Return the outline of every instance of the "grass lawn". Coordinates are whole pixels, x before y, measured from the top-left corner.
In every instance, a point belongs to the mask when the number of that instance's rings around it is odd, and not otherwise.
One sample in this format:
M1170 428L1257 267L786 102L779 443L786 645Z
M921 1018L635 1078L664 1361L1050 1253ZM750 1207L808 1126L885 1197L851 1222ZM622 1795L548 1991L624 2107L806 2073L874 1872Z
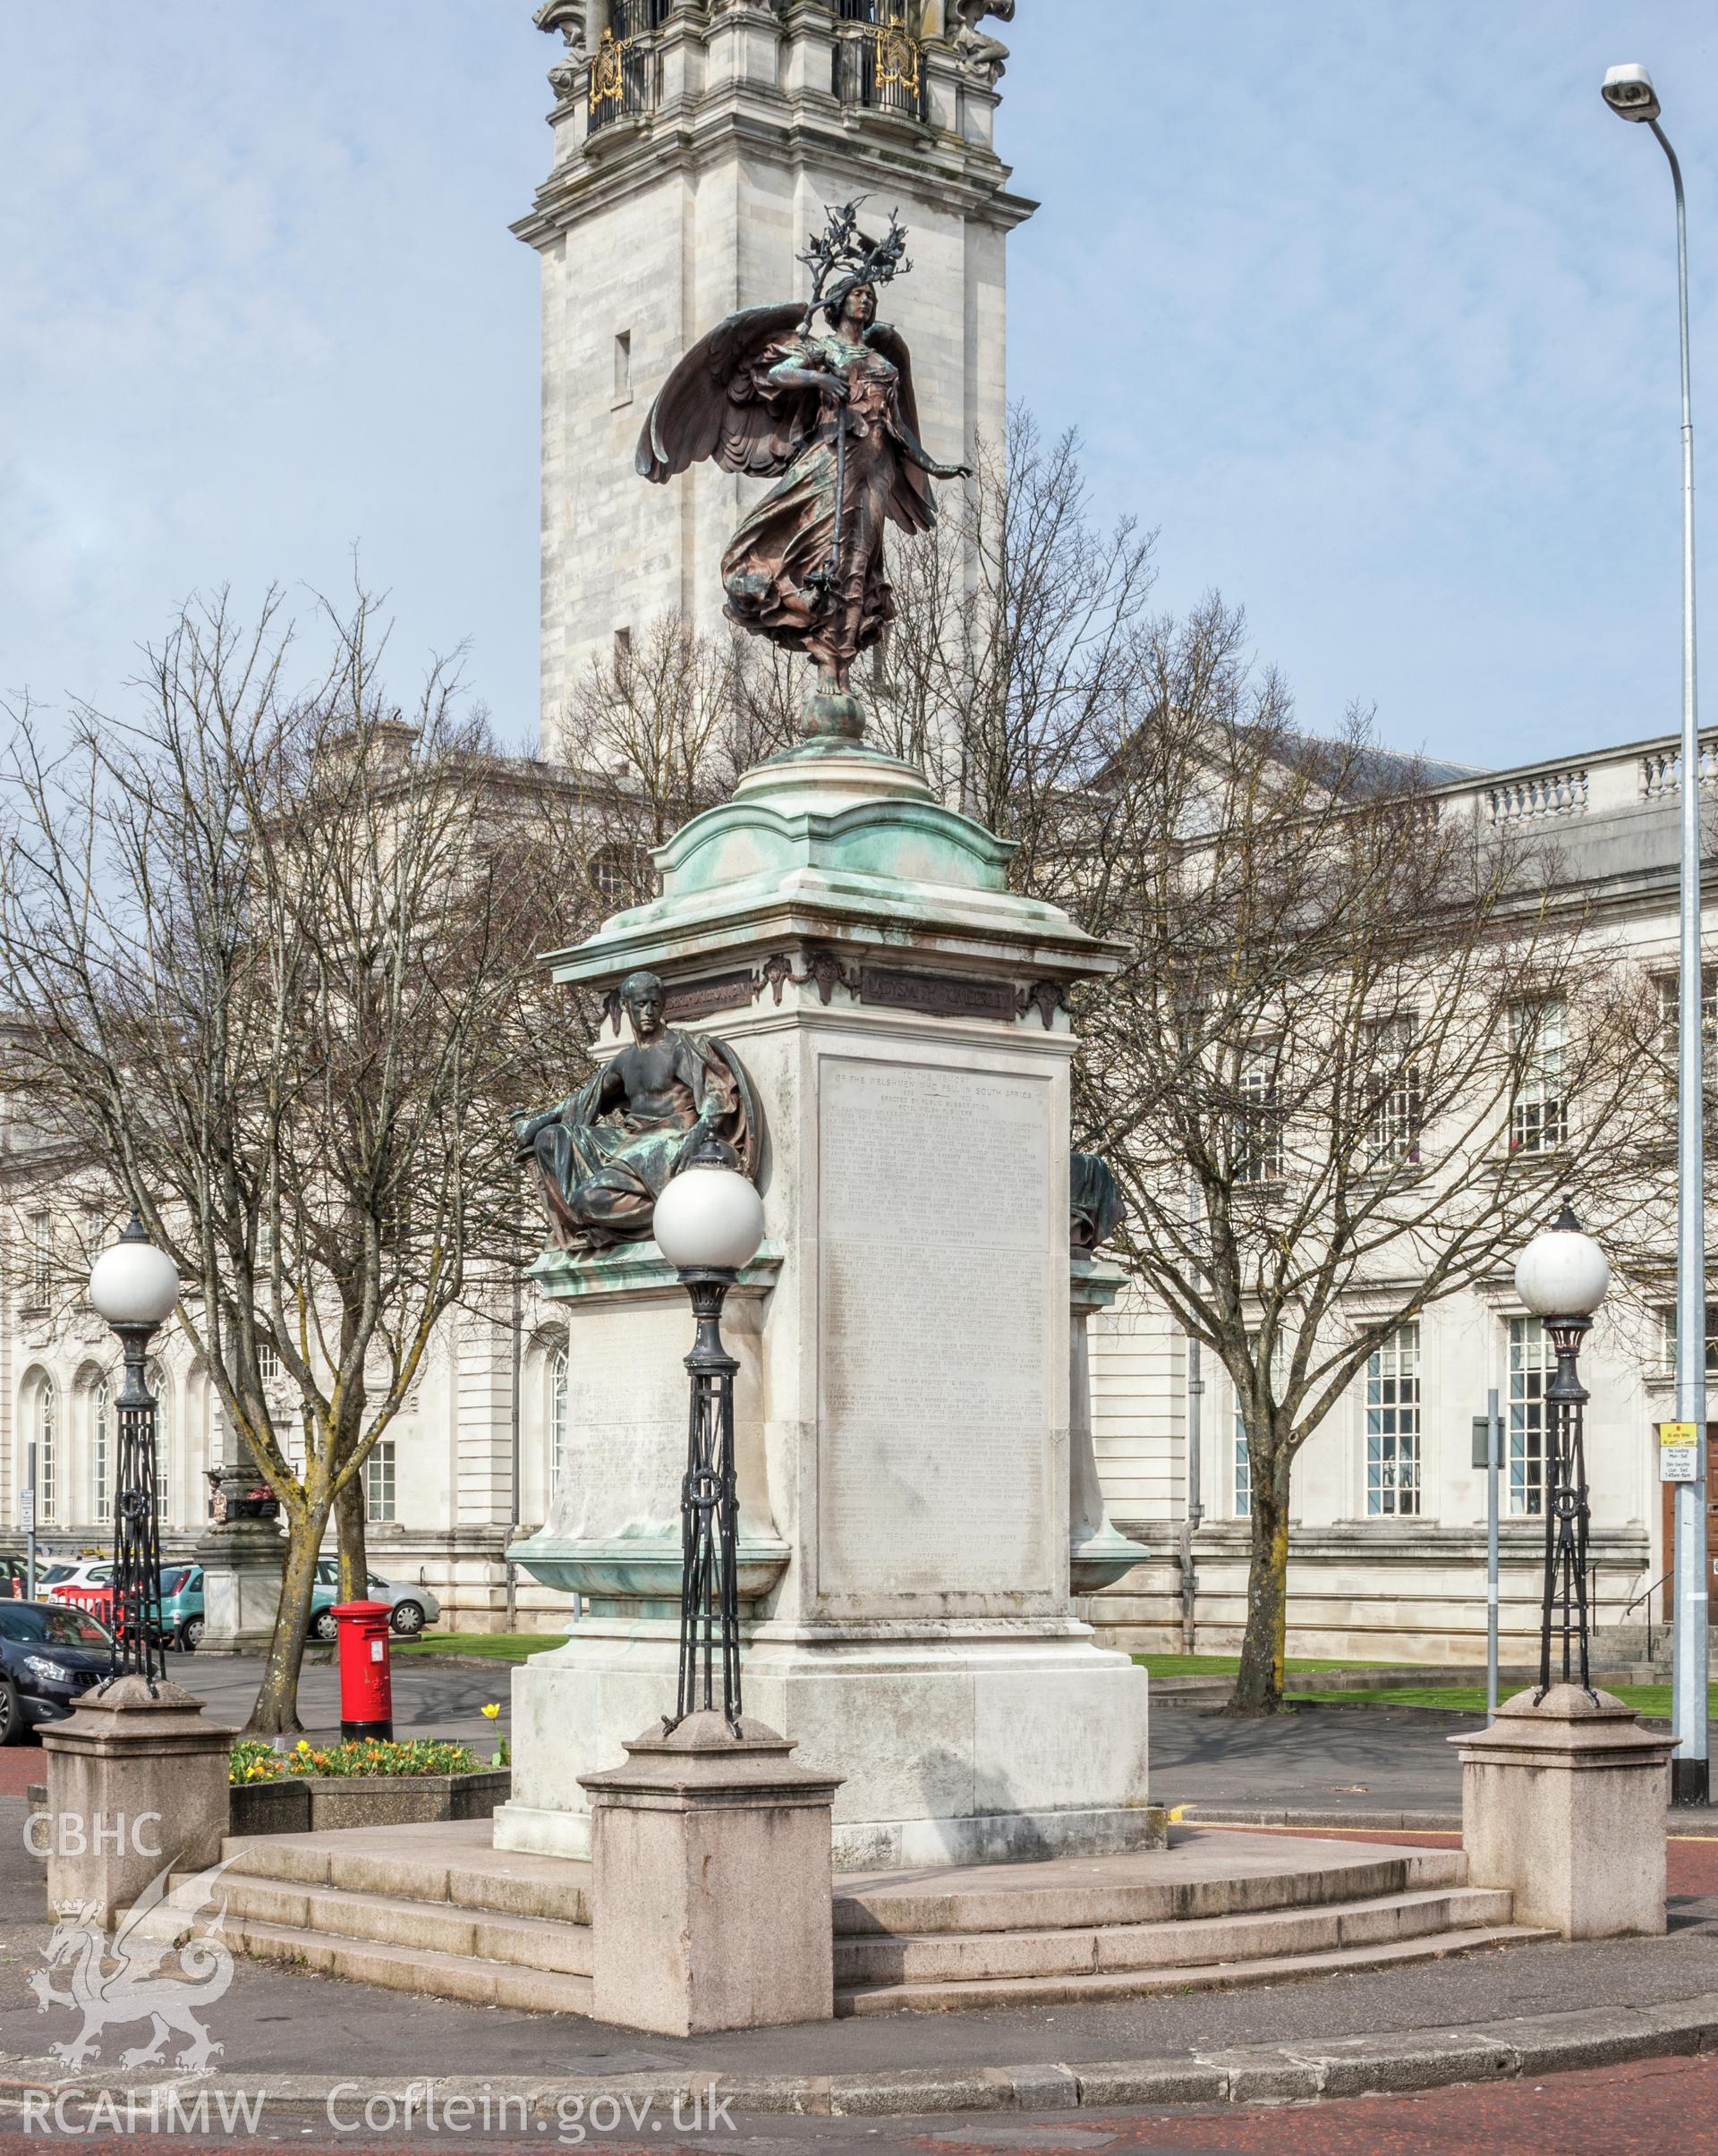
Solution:
M1485 1696L1484 1686L1430 1688L1404 1687L1362 1694L1345 1693L1296 1693L1293 1697L1326 1702L1365 1706L1403 1705L1435 1708L1470 1714L1484 1711ZM1637 1713L1666 1720L1671 1714L1671 1689L1668 1684L1605 1687ZM1714 1686L1709 1695L1714 1714L1718 1714L1718 1686ZM1506 1684L1501 1690L1504 1698L1521 1686Z
M1233 1676L1238 1668L1238 1657L1178 1654L1151 1652L1135 1654L1132 1660L1147 1669L1153 1678ZM1285 1668L1289 1671L1313 1672L1365 1668L1369 1665L1348 1659L1314 1659L1288 1657Z
M426 1632L410 1642L395 1642L390 1651L395 1657L451 1654L484 1658L507 1662L521 1662L536 1653L565 1645L567 1635L547 1634L447 1633Z

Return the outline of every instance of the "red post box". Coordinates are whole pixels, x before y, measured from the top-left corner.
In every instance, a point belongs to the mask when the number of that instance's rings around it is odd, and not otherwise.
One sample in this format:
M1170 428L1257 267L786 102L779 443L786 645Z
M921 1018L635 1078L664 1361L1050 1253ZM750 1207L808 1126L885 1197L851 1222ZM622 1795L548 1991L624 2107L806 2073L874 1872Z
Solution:
M365 1600L335 1606L331 1611L338 1628L342 1737L347 1740L376 1739L393 1740L389 1649L391 1609L386 1603Z

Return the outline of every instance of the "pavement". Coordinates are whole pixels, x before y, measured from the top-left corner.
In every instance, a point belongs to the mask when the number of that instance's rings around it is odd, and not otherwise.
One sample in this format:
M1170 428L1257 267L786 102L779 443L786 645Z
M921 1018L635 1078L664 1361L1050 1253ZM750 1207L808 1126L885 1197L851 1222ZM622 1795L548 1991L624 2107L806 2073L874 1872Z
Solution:
M240 1961L227 1993L207 2016L223 2050L216 2077L170 2076L180 2092L267 2090L278 2135L315 2146L327 2136L329 2089L340 2082L381 2106L360 2138L395 2148L413 2145L404 2092L433 2077L442 2092L512 2092L548 2145L567 2144L566 2107L579 2109L572 2145L785 2149L1718 2150L1718 1830L1680 1814L1670 1853L1670 1931L1665 1938L1542 1946L1249 1990L1135 2001L855 2020L678 2041L653 2039L572 2016L547 2018L370 1989L313 1973ZM1316 1707L1268 1724L1241 1722L1200 1710L1160 1706L1153 1716L1153 1795L1201 1809L1258 1799L1358 1823L1379 1806L1432 1815L1459 1805L1459 1769L1447 1738L1476 1719L1431 1710ZM157 2101L165 2069L93 2068L73 2077L46 2055L76 2017L64 2007L40 2012L29 1986L46 1940L41 1871L22 1846L22 1800L0 1795L0 2156L31 2092L68 2087L125 2092L126 2101ZM395 1664L395 1720L400 1727L491 1737L478 1710L506 1672ZM173 1673L236 1724L247 1705L257 1667L175 1657ZM718 2084L726 2107L713 2138L676 2132L672 2097ZM1595 2067L1618 2139L1578 2130L1585 2114L1569 2093ZM1329 2130L1295 2138L1304 2112L1262 2118L1250 2106L1316 2103ZM331 1669L306 1671L307 1720L334 1706ZM623 2098L657 2108L647 2142L627 2125ZM39 1778L39 1749L0 1753ZM1330 2122L1364 2113L1359 2139ZM1386 1838L1449 1845L1452 1837L1426 1833ZM1365 2104L1331 2107L1334 2096L1368 2093Z

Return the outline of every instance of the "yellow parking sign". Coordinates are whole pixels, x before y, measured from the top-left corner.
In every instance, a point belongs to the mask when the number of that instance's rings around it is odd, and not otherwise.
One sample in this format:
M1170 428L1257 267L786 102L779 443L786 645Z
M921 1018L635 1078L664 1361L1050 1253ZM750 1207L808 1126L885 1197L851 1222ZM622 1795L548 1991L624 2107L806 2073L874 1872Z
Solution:
M1656 1424L1659 1439L1659 1479L1663 1483L1691 1482L1697 1479L1697 1453L1698 1426L1692 1422L1667 1422Z

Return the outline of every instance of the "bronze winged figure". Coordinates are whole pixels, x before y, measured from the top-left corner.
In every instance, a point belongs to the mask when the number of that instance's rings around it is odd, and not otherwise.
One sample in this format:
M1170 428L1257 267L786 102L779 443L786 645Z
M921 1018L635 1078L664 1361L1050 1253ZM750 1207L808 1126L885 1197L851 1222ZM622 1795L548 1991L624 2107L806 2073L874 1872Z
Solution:
M857 230L857 205L846 205L802 257L815 272L812 301L748 309L728 318L686 354L656 399L640 438L636 468L651 482L664 484L701 460L712 459L725 471L779 481L741 522L722 559L727 615L747 630L806 653L817 666L820 696L846 698L854 659L876 642L895 614L883 545L888 522L915 535L935 525L938 505L930 480L971 477L969 466L938 463L921 443L910 353L898 331L877 320L877 287L905 268L905 233L894 219L881 242Z

